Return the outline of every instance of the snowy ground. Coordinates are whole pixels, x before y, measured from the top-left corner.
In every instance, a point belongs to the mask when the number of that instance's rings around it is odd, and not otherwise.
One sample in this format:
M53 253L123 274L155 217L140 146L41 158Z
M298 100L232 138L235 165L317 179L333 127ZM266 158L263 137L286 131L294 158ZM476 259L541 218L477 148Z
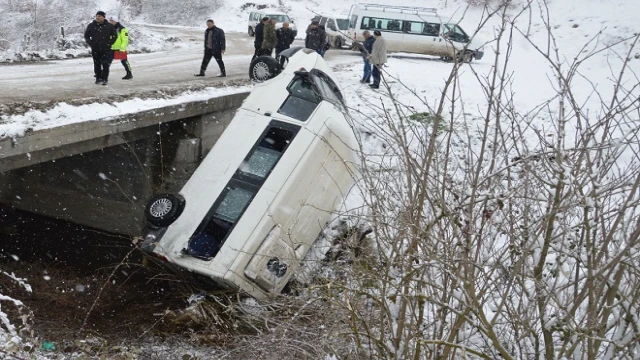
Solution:
M611 49L595 53L589 58L582 61L580 77L575 79L574 88L578 103L585 104L585 111L596 113L602 109L599 99L593 95L592 85L605 95L612 91L617 75L627 55L624 50L630 45L629 39L637 29L637 15L640 11L640 3L630 0L613 0L605 4L598 0L575 1L551 1L551 28L556 36L559 59L565 59L567 68L572 61L608 44L620 43ZM537 108L551 97L556 86L552 76L549 62L517 31L513 36L513 48L505 74L510 77L509 91L513 93L513 109L523 116ZM445 80L453 65L433 58L391 58L385 68L385 78L389 83L394 96L407 105L413 106L416 112L431 111L421 100L433 107L441 95ZM361 74L361 58L350 52L331 51L326 60L333 67L349 105L354 109L358 132L371 130L365 118L377 119L379 114L372 104L390 103L384 91L374 91L359 82ZM500 68L504 61L502 56L496 63L496 53L491 51L499 45L492 41L486 48L485 58L463 68L459 84L464 103L465 121L457 125L475 135L480 125L473 120L484 117L487 100L480 84L497 63ZM47 116L62 118L61 109L69 109L67 115L77 110L66 107L43 112L35 112L22 115L2 115L0 123L0 134L7 136L18 135L27 128L37 129L45 124ZM234 43L248 48L252 38L245 37L247 9L241 10L236 6L226 5L219 14L209 14L228 32L236 31ZM132 56L136 76L151 81L165 71L173 74L176 66L164 56L147 55ZM85 73L82 81L76 80L79 85L68 83L64 86L82 92L91 72L74 69L79 66L89 67L89 60L73 60L32 66L36 72L44 68L69 68L61 75L80 76L80 72ZM524 14L520 19L523 33L530 32L529 39L543 49L548 46L545 26L538 18L529 29L524 22L529 14ZM638 78L633 75L640 73L639 51L635 50L629 56L629 75L621 80L636 98L640 95L637 88ZM310 2L290 2L291 12L299 23L310 19L318 3ZM198 50L195 45L184 50L188 55L180 64L180 77L189 77L199 60ZM249 60L247 52L227 57L232 61L238 59L232 73L241 76ZM13 83L25 96L40 83L38 78L20 77L26 83ZM538 130L544 133L554 131L545 113L539 114ZM493 20L477 34L483 39L492 39L497 21ZM364 148L373 153L378 152L383 144L375 135ZM341 13L348 11L350 2L330 5L326 12ZM464 23L473 24L483 15L476 9L472 9L465 18ZM99 104L83 106L82 112L97 113L105 105ZM14 74L5 67L0 69L0 83ZM447 13L458 12L463 2L450 2ZM473 135L466 146L473 149L481 139ZM164 68L145 77L144 68ZM353 208L363 204L355 197L348 202ZM3 87L0 96L11 97L9 88ZM544 111L553 112L558 111L554 104ZM525 141L538 142L532 129L531 138ZM637 126L639 119L635 118L629 126ZM19 66L20 72L29 70L28 66ZM422 3L417 1L407 1L408 5ZM189 101L189 96L201 95L183 95L184 101ZM518 13L515 6L510 15ZM128 110L137 107L129 103ZM39 119L39 124L28 119ZM592 43L585 48L586 43L593 39ZM147 100L134 100L142 103Z

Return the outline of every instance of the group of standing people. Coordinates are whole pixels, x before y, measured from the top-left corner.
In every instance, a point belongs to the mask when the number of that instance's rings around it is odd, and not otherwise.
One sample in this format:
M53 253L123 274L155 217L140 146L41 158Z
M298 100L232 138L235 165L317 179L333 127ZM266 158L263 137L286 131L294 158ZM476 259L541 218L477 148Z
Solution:
M127 49L129 41L129 37L128 30L119 22L117 16L110 16L108 22L106 19L106 13L102 11L98 11L95 16L95 20L88 25L85 31L84 36L86 43L90 46L94 65L94 70L95 84L107 85L110 72L110 66L115 57L120 60L125 69L126 75L121 79L128 80L133 78L131 66L127 57Z
M363 78L359 82L368 84L372 89L378 89L380 84L381 76L380 72L382 67L387 61L387 48L386 39L383 38L380 31L376 30L371 34L367 29L363 33L364 41L361 48L364 64ZM372 77L374 82L370 83L370 82Z
M86 27L84 36L87 43L91 48L94 65L95 84L108 85L109 69L114 57L121 60L127 74L121 79L128 80L133 78L131 67L127 57L127 47L129 42L128 31L118 20L117 16L112 16L106 22L106 14L102 11L97 11L95 20ZM281 28L275 30L276 20L265 16L255 28L254 53L253 58L260 56L272 56L275 48L275 55L283 66L286 59L278 55L283 51L289 49L294 40L294 34L290 27L288 22L284 22ZM380 72L382 67L387 61L387 44L380 31L376 30L372 34L366 29L363 33L364 41L361 48L364 64L363 76L360 82L369 84L370 88L379 89L381 77ZM214 20L210 19L206 21L207 27L204 36L204 55L200 69L195 75L199 77L205 76L205 72L212 57L216 60L221 72L216 77L226 77L226 70L222 57L226 49L226 41L224 31L216 26ZM328 36L317 20L313 20L306 31L305 47L316 51L320 56L324 56L329 44Z
M256 27L254 31L255 40L254 41L254 47L255 51L252 60L259 56L273 56L274 48L276 58L279 58L280 65L284 65L286 59L278 56L282 51L289 49L295 38L293 31L290 27L289 22L283 22L282 27L276 30L275 26L277 22L277 19L271 19L268 17L263 17L260 22Z

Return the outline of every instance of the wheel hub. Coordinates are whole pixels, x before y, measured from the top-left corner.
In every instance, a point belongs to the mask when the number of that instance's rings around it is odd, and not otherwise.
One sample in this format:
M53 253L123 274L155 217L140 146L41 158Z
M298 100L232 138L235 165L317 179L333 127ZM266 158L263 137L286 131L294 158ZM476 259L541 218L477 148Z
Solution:
M172 205L171 201L168 199L159 199L155 202L154 202L150 208L149 212L150 212L152 216L157 217L162 217L167 215L171 210L173 206Z
M270 73L269 68L267 64L263 62L259 62L255 64L253 71L254 78L261 81L264 81L269 79Z

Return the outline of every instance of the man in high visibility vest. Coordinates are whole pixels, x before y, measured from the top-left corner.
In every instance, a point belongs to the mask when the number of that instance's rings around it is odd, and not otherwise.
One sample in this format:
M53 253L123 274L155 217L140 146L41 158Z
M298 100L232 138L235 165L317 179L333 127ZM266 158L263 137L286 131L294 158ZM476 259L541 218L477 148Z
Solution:
M127 47L129 42L128 31L122 24L118 22L117 16L110 16L109 21L115 28L118 34L116 41L113 44L111 48L114 52L114 59L120 59L122 64L126 71L126 75L121 79L128 80L133 78L130 64L128 60L127 53Z

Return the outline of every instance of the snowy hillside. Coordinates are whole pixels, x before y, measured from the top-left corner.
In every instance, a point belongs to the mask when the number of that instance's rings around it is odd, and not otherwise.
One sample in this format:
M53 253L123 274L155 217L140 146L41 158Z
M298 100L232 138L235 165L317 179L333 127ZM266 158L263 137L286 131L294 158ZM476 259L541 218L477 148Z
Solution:
M384 85L376 91L361 83L362 59L349 51L332 50L326 61L332 66L349 106L352 124L360 141L361 179L337 217L346 225L368 224L374 231L362 242L344 244L334 237L315 245L320 254L330 247L345 257L332 262L319 262L312 251L304 267L316 276L310 286L275 302L274 307L261 307L252 301L240 302L232 312L254 327L220 347L237 359L249 352L257 358L274 359L299 356L322 359L363 358L460 358L467 357L519 359L634 359L640 354L640 267L640 161L638 157L640 112L639 2L631 0L555 0L527 7L516 1L508 7L466 7L467 1L441 0L428 4L460 20L463 27L486 43L484 59L467 64L455 64L432 57L393 54L384 68ZM219 0L215 9L173 24L203 28L208 17L228 32L245 33L248 13L258 5L288 12L302 28L319 8L321 13L347 13L353 1L336 2L259 0L249 3ZM15 136L25 131L78 120L74 113L95 114L107 104L88 104L79 109L65 104L52 110L0 117L0 134ZM106 11L120 11L124 23L143 24L150 19L144 11L136 15L115 0L98 4ZM137 100L110 105L110 116L150 106L152 100ZM11 351L22 340L11 326L0 337ZM208 351L196 346L171 351L175 359L187 352L207 357ZM205 92L186 94L180 101L209 95ZM426 1L404 0L403 5L424 6ZM212 316L203 309L198 316Z

